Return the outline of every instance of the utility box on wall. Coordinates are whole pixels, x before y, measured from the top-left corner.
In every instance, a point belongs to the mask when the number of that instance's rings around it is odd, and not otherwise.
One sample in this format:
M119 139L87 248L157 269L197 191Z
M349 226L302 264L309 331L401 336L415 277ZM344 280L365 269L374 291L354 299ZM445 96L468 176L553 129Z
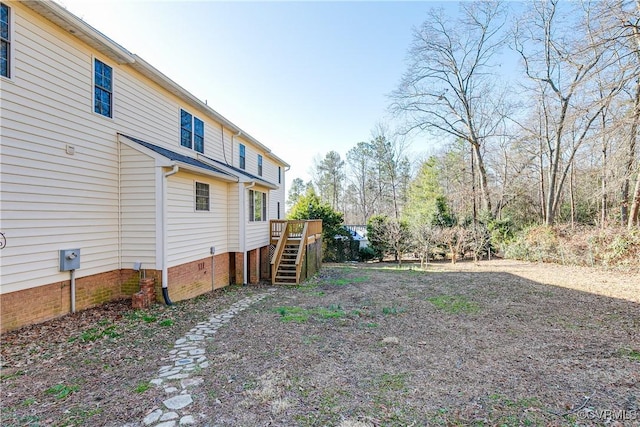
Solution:
M66 271L75 270L80 268L80 248L76 249L72 249L60 250L59 257L59 271Z

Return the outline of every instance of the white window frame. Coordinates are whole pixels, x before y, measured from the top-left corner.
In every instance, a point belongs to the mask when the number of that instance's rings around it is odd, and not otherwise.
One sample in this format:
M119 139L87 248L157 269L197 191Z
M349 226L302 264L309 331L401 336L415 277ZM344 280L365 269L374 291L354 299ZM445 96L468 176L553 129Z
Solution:
M7 76L0 76L1 80L2 79L12 80L14 76L14 44L13 40L15 24L14 26L14 12L12 7L8 4L4 2L0 2L7 7L8 11L8 39L4 40L8 43L7 56L8 56L7 61Z
M210 212L211 208L211 188L210 184L198 181L194 181L194 205L195 203L194 210L197 212ZM200 204L199 203L199 198L206 198L206 209L199 208ZM206 186L207 194L205 195L199 193L199 186Z
M268 208L267 210L268 202L267 193L262 191L254 190L249 190L248 199L249 197L249 222L264 222L268 221ZM256 200L260 200L260 210L256 211L257 206L256 205ZM260 213L260 217L256 220L256 213Z
M102 59L94 56L92 59L92 89L91 93L92 105L92 112L97 116L112 120L115 114L115 71L114 67ZM110 113L108 116L101 113L95 111L96 103L95 95L96 83L95 79L96 67L96 61L100 62L111 69L111 86Z

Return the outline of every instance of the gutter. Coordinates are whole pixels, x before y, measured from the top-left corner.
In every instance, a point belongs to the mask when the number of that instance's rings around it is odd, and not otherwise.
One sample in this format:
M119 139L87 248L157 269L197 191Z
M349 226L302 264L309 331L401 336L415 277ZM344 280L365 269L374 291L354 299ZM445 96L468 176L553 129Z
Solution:
M171 171L167 172L163 174L162 189L162 269L162 292L165 303L169 306L173 304L169 297L168 290L168 244L167 240L168 232L168 224L167 217L168 203L167 199L168 189L167 191L168 183L168 177L178 173L179 169L179 165L174 163Z

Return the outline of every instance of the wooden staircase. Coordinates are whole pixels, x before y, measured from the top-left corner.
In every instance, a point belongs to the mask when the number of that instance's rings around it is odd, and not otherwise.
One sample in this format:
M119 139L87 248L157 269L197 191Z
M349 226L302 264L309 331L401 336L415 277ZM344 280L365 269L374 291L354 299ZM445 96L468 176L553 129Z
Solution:
M289 221L283 220L271 220L271 242L276 245L271 261L272 284L296 285L306 278L307 272L303 271L303 266L307 249L307 245L312 244L319 239L322 231L322 222L319 220L293 220Z
M275 279L274 284L297 284L298 282L296 263L300 249L300 238L294 239L288 239L284 246L279 265L276 268Z

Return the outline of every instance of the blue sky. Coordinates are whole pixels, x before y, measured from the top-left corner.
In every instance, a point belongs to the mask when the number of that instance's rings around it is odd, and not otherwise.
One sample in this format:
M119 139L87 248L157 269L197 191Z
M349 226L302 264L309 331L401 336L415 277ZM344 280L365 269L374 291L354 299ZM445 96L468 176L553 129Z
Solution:
M392 123L387 114L388 95L397 85L405 68L405 56L412 38L412 28L421 24L430 8L444 5L457 11L458 3L414 2L258 2L112 0L108 1L56 0L70 11L130 51L138 55L267 146L292 166L287 175L287 186L296 176L308 180L314 156L322 156L334 149L344 158L347 151L358 142L370 139L372 130L378 122ZM411 151L420 152L429 150L428 136L420 136L411 142Z

